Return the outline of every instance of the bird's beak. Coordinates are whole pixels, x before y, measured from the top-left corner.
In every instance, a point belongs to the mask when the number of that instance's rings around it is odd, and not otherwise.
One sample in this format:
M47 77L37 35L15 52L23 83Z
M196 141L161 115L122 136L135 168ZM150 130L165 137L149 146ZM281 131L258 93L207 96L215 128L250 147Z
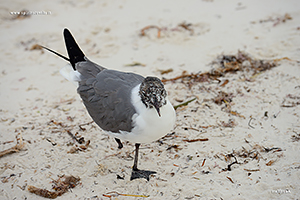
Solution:
M154 106L159 116L160 117L161 117L160 110L159 106L157 105Z

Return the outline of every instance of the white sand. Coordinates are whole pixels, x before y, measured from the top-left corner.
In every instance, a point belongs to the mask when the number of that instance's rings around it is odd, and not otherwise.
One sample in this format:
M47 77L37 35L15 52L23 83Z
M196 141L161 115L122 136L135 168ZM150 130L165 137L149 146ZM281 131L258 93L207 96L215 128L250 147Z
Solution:
M16 144L15 137L20 132L26 144L22 151L0 158L0 199L44 199L33 194L29 193L26 186L31 185L42 188L51 189L51 181L64 174L81 177L81 184L57 199L109 199L102 195L114 191L124 194L139 195L149 195L148 199L297 199L300 195L300 168L299 141L293 141L292 136L300 133L300 105L288 108L281 106L283 101L296 103L300 101L300 63L294 60L299 60L300 46L300 1L249 0L245 1L228 0L224 1L209 0L177 1L107 1L91 1L77 4L70 1L33 1L1 2L0 13L1 55L0 64L0 106L0 150L8 149ZM46 51L42 54L40 50L28 51L34 44L42 44L66 55L62 33L63 27L68 27L87 56L92 60L109 68L168 78L179 76L185 69L188 73L211 70L209 63L221 54L235 54L238 50L242 50L259 59L273 59L287 57L294 61L282 60L279 66L256 76L253 82L244 81L242 73L228 75L224 78L230 81L224 88L216 83L197 83L190 90L179 81L175 83L166 83L171 102L175 105L178 100L188 100L195 96L199 99L177 110L177 121L174 134L160 141L141 145L140 168L158 171L150 180L130 180L134 144L125 142L123 150L118 150L116 142L93 124L85 126L86 130L81 130L77 125L91 121L73 85L65 80L57 71L67 63ZM216 105L211 99L217 96L218 90L233 94L232 109L246 118L238 117L221 110L224 105ZM87 150L72 154L66 153L77 143L66 133L67 129L82 136L91 143ZM223 171L234 159L226 161L224 156L233 152L241 152L244 148L254 155L251 151L259 152L258 159L237 156L237 161L243 164L234 164L231 171ZM35 11L50 11L51 15L33 15L29 18L11 20L16 16L9 13L24 9ZM156 29L149 29L144 37L139 36L140 30L149 25L156 25L163 28L160 39L156 37L157 33ZM176 27L181 22L191 23L195 33ZM209 141L188 143L182 140L208 137ZM259 147L279 147L282 151L263 152ZM223 128L222 121L227 122L231 119L237 124L232 128ZM287 13L293 18L276 24L276 18L281 18ZM147 66L128 67L124 65L139 62ZM175 71L162 76L159 72L170 68ZM117 196L118 199L133 199L134 197ZM166 150L173 145L178 145L178 149L174 148ZM286 97L290 94L297 98L293 99ZM124 177L124 180L117 179L117 175ZM250 78L252 74L243 74ZM267 110L268 117L264 116ZM246 170L259 170L251 172ZM58 144L53 146L51 142Z

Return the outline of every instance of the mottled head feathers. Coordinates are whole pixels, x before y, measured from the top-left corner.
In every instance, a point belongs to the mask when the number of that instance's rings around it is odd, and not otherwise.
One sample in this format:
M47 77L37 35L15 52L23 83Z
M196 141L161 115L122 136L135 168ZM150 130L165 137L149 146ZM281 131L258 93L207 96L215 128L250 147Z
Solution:
M164 86L160 79L155 77L146 77L142 83L141 84L139 93L141 97L142 102L144 103L147 108L155 108L159 116L160 116L160 108L164 105L166 104L166 99L167 93L165 89L164 90Z

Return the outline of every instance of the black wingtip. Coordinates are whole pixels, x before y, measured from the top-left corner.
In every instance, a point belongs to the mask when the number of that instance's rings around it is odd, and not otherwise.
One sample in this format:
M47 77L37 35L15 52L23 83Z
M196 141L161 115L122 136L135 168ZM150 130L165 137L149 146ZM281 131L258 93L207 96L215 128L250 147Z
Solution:
M76 42L74 38L70 32L66 27L63 32L64 37L67 51L69 56L70 62L74 70L76 70L75 68L75 64L78 62L85 61L84 57L85 57L84 53L81 50Z

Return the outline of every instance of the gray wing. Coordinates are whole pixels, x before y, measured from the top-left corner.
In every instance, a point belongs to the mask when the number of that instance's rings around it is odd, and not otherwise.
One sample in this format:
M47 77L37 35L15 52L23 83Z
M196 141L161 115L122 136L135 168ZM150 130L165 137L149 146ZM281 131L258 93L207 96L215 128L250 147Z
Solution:
M113 70L101 69L97 75L91 76L79 82L79 86L77 90L81 97L90 115L96 123L104 130L113 132L117 133L121 130L130 132L132 128L132 117L135 112L135 110L131 102L131 90L143 81L145 77L132 73L126 73ZM83 73L87 73L86 71Z

